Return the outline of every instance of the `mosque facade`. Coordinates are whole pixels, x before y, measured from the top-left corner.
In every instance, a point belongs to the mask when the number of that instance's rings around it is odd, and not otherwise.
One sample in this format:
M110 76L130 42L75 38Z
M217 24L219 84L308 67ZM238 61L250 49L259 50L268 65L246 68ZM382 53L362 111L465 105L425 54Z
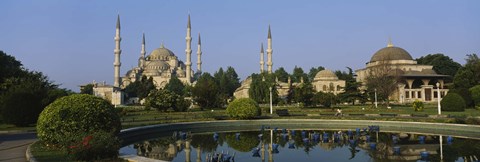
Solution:
M374 75L379 69L388 70L389 75L397 79L396 89L389 97L390 100L398 103L409 103L417 100L425 102L436 102L441 97L445 96L448 92L448 90L445 86L445 79L451 76L437 74L433 69L433 65L422 65L417 63L407 51L399 47L395 47L390 41L386 47L379 50L371 57L370 61L366 63L366 67L355 71L357 76L355 81L363 83L362 89L366 89L365 84L369 75ZM440 93L436 92L439 87Z
M125 95L121 90L130 84L140 79L144 76L148 78L152 78L154 83L158 89L163 88L169 81L172 76L176 76L180 80L187 85L192 85L194 72L191 67L192 65L191 57L192 49L191 44L192 40L191 33L191 27L190 14L188 17L186 37L186 61L184 62L178 59L176 55L162 44L159 48L154 49L149 55L146 55L146 47L145 34L143 34L140 55L137 66L127 71L125 75L121 77L120 70L121 64L120 57L122 52L121 47L121 40L120 33L121 29L120 22L120 16L117 17L116 32L114 39L115 43L114 56L114 85L108 85L105 83L94 83L94 95L104 98L112 102L112 104L117 105L123 104L125 99ZM202 63L201 58L202 53L201 48L200 34L198 35L197 56L197 73L201 73L201 67Z

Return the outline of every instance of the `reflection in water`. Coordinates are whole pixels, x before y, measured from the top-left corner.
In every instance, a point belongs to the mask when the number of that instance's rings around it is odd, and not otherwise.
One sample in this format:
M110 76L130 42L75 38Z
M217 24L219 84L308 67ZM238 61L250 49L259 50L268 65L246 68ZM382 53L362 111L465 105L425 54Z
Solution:
M264 162L283 161L352 161L416 161L420 160L439 161L470 161L480 157L480 140L453 138L449 136L438 136L402 133L390 133L378 132L360 128L355 131L309 130L274 130L269 128L256 131L193 134L177 132L171 137L167 137L144 141L134 144L135 154L150 158L171 161L196 161L196 162L217 160L221 157L226 161L260 161ZM422 153L427 155L426 159L421 158Z

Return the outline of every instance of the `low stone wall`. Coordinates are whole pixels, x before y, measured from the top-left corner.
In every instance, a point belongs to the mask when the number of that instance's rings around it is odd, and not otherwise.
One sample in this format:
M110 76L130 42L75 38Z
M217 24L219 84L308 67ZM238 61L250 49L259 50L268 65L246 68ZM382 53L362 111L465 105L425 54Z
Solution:
M262 125L271 127L272 128L278 127L280 129L310 129L314 130L329 129L343 129L343 130L359 128L365 128L371 125L376 125L380 126L380 131L387 132L401 132L425 134L436 134L449 135L457 137L471 138L480 139L480 126L474 125L457 124L435 123L412 122L390 121L355 120L337 120L315 119L267 119L263 120L234 120L214 121L192 122L183 123L163 124L131 128L122 130L119 136L122 140L122 146L126 146L135 142L149 139L172 135L176 131L186 131L194 133L204 132L227 131L259 130Z

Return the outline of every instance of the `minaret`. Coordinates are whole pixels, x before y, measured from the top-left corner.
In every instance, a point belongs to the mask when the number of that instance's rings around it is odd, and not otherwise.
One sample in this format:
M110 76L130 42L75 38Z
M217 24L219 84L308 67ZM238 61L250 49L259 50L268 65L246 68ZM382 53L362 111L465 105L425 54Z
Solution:
M186 72L187 84L190 84L191 82L191 64L191 52L192 54L191 45L191 41L192 39L191 34L191 30L190 15L188 15L187 33L186 36L186 51L185 49L186 55L186 63L185 61L186 68Z
M146 48L145 45L145 35L143 32L142 42L141 49L141 53L140 53L141 55L138 62L138 67L142 68L144 67L145 59L146 50L144 49Z
M260 73L263 73L264 71L264 52L263 43L261 43L260 58Z
M202 53L201 48L201 39L200 34L199 32L198 38L197 53L197 72L199 72L200 74L201 70L201 63L202 65L201 57Z
M266 49L267 53L267 69L269 74L273 73L272 72L272 64L273 66L272 57L272 52L273 54L272 45L272 41L270 25L269 24L268 34L268 38L267 51Z
M121 67L120 56L121 52L120 45L121 40L120 33L120 19L118 14L117 18L116 29L116 34L114 38L115 42L115 46L114 53L115 57L114 62L114 87L120 87L120 65Z

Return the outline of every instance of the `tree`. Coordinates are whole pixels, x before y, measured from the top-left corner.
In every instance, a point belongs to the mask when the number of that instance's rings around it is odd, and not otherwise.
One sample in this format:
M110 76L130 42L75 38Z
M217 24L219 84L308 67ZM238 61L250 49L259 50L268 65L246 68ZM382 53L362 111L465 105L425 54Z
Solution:
M173 75L172 75L169 81L165 86L164 89L168 90L175 93L176 94L180 96L184 96L185 92L185 85L179 80L177 76Z
M440 53L436 53L438 54L429 54L416 59L417 63L420 64L429 65L433 65L433 70L439 74L452 76L453 77L461 66L460 64L454 61L450 57Z
M226 71L225 73L226 79L227 77L228 84L226 86L226 93L228 97L232 97L235 90L241 86L240 79L238 76L238 75L233 67L229 66Z
M332 93L317 92L314 96L313 100L315 104L320 104L324 106L325 107L330 108L332 104L336 104L336 96Z
M304 104L304 106L308 106L312 105L314 96L313 87L311 83L307 82L307 83L300 84L300 85L295 87L293 91L293 98L295 102Z
M208 73L203 73L199 78L197 81L196 85L192 88L192 96L194 101L200 106L201 110L205 108L210 108L217 107L219 102L218 102L220 91L220 90L213 77Z
M371 93L377 92L378 99L382 101L382 100L386 101L386 106L388 107L390 102L389 97L395 90L399 79L400 72L397 70L393 68L386 62L380 62L379 65L372 67L368 74L366 78L366 84L367 90L370 94Z
M124 92L130 97L138 97L140 100L143 99L148 96L151 91L156 89L156 87L153 81L153 79L152 77L148 78L144 75L140 80L136 80L136 81L128 85L128 86L124 88Z
M317 66L319 67L314 68L316 67L312 67L309 72L308 75L308 79L311 81L313 81L315 77L318 72L325 69L323 66Z
M171 91L166 89L161 89L163 90L157 90L149 94L150 95L146 98L145 103L146 108L154 108L160 111L164 111L164 112L171 108L175 111L183 111L187 110L190 105L190 103L181 96Z
M250 84L250 88L248 92L250 97L258 103L269 103L270 99L270 86L272 89L272 101L273 103L277 103L279 99L278 96L278 92L276 88L275 77L273 74L268 74L265 73L261 74L253 74L250 76L252 79L252 83Z
M339 79L347 81L346 82L346 84L344 88L345 91L338 96L341 101L346 102L352 103L352 105L355 105L355 101L358 100L362 100L363 96L361 92L360 94L359 88L361 85L361 83L360 82L356 82L356 80L354 77L353 70L349 67L347 67L349 73L337 71L335 72Z
M302 78L305 82L310 82L308 78L308 75L305 73L304 72L302 68L300 67L295 66L293 70L292 77L292 81L295 82L301 82Z
M17 76L23 71L21 62L15 59L16 58L7 54L2 51L0 51L0 84L4 83L5 79L12 77Z
M7 78L2 85L2 91L5 92L0 95L0 111L5 121L18 126L27 126L36 122L41 111L49 104L57 98L69 94L57 88L59 86L50 82L47 77L40 72L35 72L23 71L19 76L15 77Z
M471 95L473 100L476 107L480 108L480 85L477 85L469 89Z
M451 89L451 92L455 92L462 96L462 97L465 101L467 107L473 107L474 105L471 94L470 95L469 89L478 84L480 84L480 60L476 54L469 54L468 56L467 54L466 64L458 70L454 78L453 79L453 89Z
M93 89L94 85L92 84L88 84L84 86L80 89L80 94L88 94L93 95Z
M279 81L283 82L287 82L288 80L289 75L285 70L283 67L278 68L277 70L275 70L274 74L278 79Z

